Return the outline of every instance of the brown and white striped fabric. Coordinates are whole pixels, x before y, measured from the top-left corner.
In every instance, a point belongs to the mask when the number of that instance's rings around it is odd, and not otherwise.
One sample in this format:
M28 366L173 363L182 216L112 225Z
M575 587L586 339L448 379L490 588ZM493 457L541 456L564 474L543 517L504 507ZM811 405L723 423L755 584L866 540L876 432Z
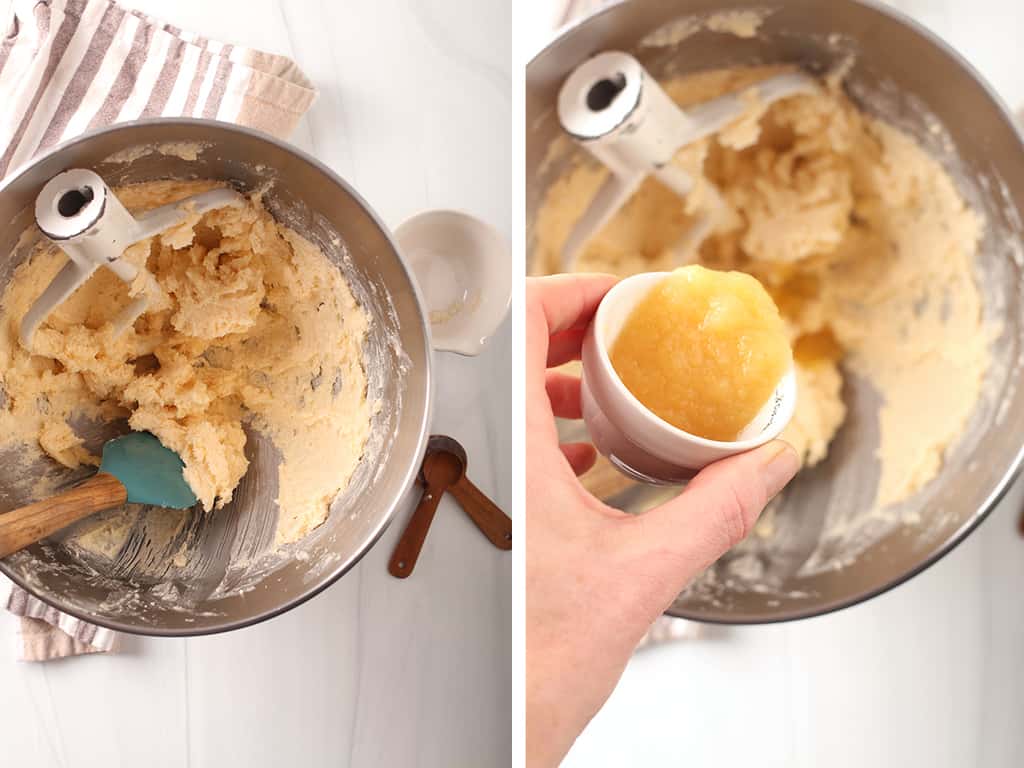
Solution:
M188 116L219 120L257 128L282 138L287 137L316 98L316 90L291 59L203 38L106 0L13 0L0 50L0 177L6 176L48 148L91 129L134 119L164 116ZM0 576L0 607L20 617L20 658L35 661L113 650L117 634L58 612Z
M0 95L4 108L0 116L0 178L49 147L94 128L128 120L164 116L187 116L221 120L254 127L278 136L287 136L312 104L317 92L291 59L203 38L106 0L14 0L0 49Z
M20 622L17 651L20 658L27 661L42 661L70 656L114 650L117 644L117 634L113 631L84 622L62 613L33 597L0 576L0 606L15 615L21 617Z

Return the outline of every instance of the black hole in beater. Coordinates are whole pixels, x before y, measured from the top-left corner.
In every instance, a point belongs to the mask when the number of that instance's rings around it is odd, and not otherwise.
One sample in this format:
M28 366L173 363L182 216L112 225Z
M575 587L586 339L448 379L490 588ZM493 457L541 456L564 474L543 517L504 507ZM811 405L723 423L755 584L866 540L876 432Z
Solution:
M601 111L605 109L613 102L615 98L626 86L625 76L621 73L617 73L611 78L605 78L593 84L587 94L586 101L588 107L593 111Z
M87 204L93 200L94 194L92 188L87 186L80 189L69 190L62 195L58 202L58 211L61 216L68 218L72 217L78 214Z

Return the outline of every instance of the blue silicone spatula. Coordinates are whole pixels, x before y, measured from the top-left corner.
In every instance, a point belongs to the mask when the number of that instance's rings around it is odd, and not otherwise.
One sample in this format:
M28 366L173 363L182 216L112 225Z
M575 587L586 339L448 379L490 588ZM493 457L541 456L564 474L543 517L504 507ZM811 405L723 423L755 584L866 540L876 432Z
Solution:
M127 502L182 509L193 506L198 500L183 477L184 464L177 454L164 446L151 433L135 432L110 441L104 445L99 472L88 480L61 494L0 515L0 558L10 555L94 513L120 506Z

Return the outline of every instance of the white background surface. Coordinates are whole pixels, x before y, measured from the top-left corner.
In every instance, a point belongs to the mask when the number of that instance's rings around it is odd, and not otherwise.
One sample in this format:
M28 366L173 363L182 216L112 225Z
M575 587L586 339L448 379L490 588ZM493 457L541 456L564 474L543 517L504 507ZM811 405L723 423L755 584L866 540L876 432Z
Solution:
M387 575L386 563L412 505L355 570L313 601L265 624L225 635L187 640L127 639L121 654L34 665L13 661L14 618L0 614L0 766L22 768L159 767L414 766L506 766L511 755L511 555L496 551L449 499L442 503L414 575L404 583ZM457 3L446 0L279 0L129 0L126 4L213 38L293 56L322 94L293 139L348 179L393 228L417 211L437 207L457 207L496 223L511 240L514 212L510 178L519 171L503 148L521 139L520 120L513 113L513 90L523 79L509 34L513 4L496 0ZM469 476L504 508L511 503L511 329L508 321L479 359L438 354L434 431L456 436L469 450Z
M1024 539L1014 529L1024 503L1024 486L1018 484L991 517L957 550L914 580L868 603L832 615L786 625L740 628L711 628L703 638L643 651L634 657L610 701L582 735L564 765L570 768L613 766L757 766L761 768L879 768L921 766L932 768L999 768L1024 765ZM1024 6L1017 0L894 0L889 4L908 12L955 46L987 77L1013 109L1024 104L1019 40L1024 24ZM531 54L547 41L543 25L556 14L542 4L532 9Z

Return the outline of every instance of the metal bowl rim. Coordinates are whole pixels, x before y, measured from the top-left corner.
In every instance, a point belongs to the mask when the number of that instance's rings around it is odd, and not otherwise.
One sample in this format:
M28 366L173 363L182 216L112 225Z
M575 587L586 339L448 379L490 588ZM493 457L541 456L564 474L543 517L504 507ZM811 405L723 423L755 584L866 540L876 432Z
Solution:
M41 162L73 146L104 134L128 131L143 126L188 125L240 133L276 146L312 166L356 201L379 229L392 249L412 289L419 312L424 345L426 403L414 453L415 460L405 469L399 490L389 503L389 508L375 529L355 553L318 583L295 598L279 606L245 619L228 621L204 628L167 629L156 627L142 627L88 614L40 595L0 558L0 572L21 588L50 607L86 622L119 632L141 636L162 637L190 637L217 634L251 626L273 618L301 605L324 591L352 569L379 540L396 516L399 506L413 486L425 453L433 407L434 382L430 328L424 313L424 304L420 289L389 229L368 202L344 179L323 163L301 149L258 129L202 118L169 118L161 117L122 122L88 131L67 141L58 144L20 166L0 183L0 194Z
M906 582L926 570L948 554L967 538L991 512L1007 493L1021 472L1024 461L1024 444L1022 444L991 492L972 516L937 549L920 563L899 576L873 588L812 608L771 615L740 617L730 616L728 612L710 613L669 608L664 615L710 624L731 625L766 625L811 618L827 614L865 602ZM973 65L948 43L915 19L876 0L847 0L856 5L860 5L905 26L931 44L968 74L996 108L996 112L1012 130L1024 159L1024 133L1003 99ZM553 37L527 64L527 69L563 41L566 36L593 19L632 1L620 0L591 14L565 24L556 31Z

